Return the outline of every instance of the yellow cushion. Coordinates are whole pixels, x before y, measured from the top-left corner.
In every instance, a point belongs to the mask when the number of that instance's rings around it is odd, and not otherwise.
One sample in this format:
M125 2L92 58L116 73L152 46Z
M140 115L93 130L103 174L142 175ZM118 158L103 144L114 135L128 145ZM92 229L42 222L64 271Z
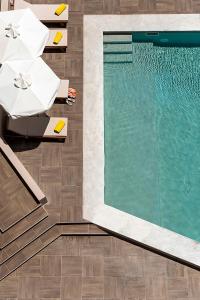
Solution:
M59 44L59 43L61 40L63 36L62 32L57 32L54 38L53 43L55 44Z
M58 121L58 122L55 127L54 130L54 132L59 133L61 132L65 125L65 122L62 120Z
M67 7L67 6L68 5L63 3L59 5L55 11L55 14L59 16Z

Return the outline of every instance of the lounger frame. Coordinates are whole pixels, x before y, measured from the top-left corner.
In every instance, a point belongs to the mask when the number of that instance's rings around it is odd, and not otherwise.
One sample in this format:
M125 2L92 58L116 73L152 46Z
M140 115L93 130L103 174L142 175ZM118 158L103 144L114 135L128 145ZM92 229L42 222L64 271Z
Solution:
M45 23L63 23L67 24L69 15L69 11L68 6L59 16L55 15L55 11L58 6L58 4L31 4L23 0L6 0L10 2L9 4L15 8L13 9L19 9L30 8L41 21Z

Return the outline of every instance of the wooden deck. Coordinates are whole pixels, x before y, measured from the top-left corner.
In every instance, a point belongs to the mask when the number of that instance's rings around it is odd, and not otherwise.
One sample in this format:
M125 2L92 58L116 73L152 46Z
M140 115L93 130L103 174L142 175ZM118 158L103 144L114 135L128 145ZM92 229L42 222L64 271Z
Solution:
M83 14L174 13L200 13L200 0L69 0L70 11L68 27L68 47L65 53L44 53L43 58L61 79L70 79L70 87L77 88L78 96L74 105L69 107L65 104L55 103L49 114L53 116L63 116L69 118L68 136L65 143L9 139L9 144L47 196L48 202L45 206L47 214L43 211L35 211L33 217L29 216L0 236L1 251L0 262L0 277L2 278L17 269L0 283L0 300L10 299L21 300L33 299L81 300L194 300L200 299L200 273L190 268L110 235L94 226L87 224L82 215L82 127L83 111L82 107L83 75ZM18 194L15 188L19 186L18 178L13 177L11 196L6 203L16 198L16 203L33 203L22 186L23 191ZM10 166L4 160L0 160L1 166L0 178L3 182L10 171ZM59 0L50 1L36 0L28 2L35 3L60 3ZM12 205L17 212L22 212L20 206Z

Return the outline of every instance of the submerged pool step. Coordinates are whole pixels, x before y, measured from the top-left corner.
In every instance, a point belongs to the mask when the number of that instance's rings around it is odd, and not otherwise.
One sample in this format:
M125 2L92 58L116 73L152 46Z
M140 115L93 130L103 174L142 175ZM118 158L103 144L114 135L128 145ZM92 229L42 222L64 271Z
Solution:
M104 44L104 53L111 54L117 54L117 53L121 54L125 53L123 54L131 54L132 52L132 43L130 44Z
M132 43L132 34L122 34L124 35L120 34L119 35L117 34L107 34L103 36L103 40L104 44L116 44L114 43L128 44Z
M144 49L145 46L145 49L152 49L153 46L154 48L154 44L150 42L133 42L132 47L132 49L133 53L139 51L141 51L141 49Z
M132 63L132 58L133 60L132 53L130 54L114 54L116 55L104 53L104 63Z

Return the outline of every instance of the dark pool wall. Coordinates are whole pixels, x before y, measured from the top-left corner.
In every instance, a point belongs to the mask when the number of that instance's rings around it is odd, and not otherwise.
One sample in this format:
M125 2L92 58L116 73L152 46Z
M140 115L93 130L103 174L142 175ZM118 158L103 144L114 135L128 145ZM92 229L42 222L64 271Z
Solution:
M184 46L200 46L200 32L198 31L196 32L133 32L132 34L133 38L133 42L149 42L153 43L157 45L164 46L169 45L173 46L174 45L179 46L177 45Z

